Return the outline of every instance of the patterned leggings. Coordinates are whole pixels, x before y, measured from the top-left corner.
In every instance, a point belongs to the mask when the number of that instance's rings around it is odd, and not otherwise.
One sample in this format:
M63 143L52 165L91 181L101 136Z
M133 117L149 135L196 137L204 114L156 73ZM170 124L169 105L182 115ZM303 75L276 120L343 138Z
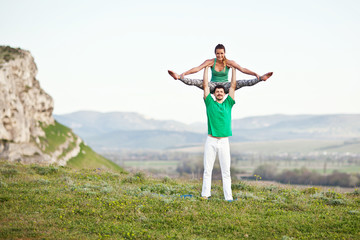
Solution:
M255 79L245 80L237 80L236 82L236 86L235 90L237 90L245 86L253 86L263 80L256 78ZM193 79L185 78L183 79L178 79L180 80L184 83L188 85L195 86L201 89L203 89L203 80L201 79ZM212 82L210 81L209 83L210 93L214 93L215 86L219 85L223 85L225 89L225 93L228 94L230 87L230 82Z

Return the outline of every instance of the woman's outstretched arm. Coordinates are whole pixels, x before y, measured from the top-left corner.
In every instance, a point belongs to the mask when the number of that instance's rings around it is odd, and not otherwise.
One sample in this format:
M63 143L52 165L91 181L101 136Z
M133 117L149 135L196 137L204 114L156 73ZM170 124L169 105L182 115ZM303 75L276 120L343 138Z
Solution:
M187 75L199 72L202 69L206 67L212 66L214 62L214 59L211 59L204 61L202 64L197 67L191 68L190 70L186 71L180 75L174 72L175 71L168 70L168 73L176 80L180 79L184 79L184 76Z
M201 70L206 67L212 66L214 62L214 59L211 59L204 61L202 64L197 67L191 68L190 70L186 71L181 74L180 73L180 78L184 78L184 76L195 73L199 72Z
M252 75L256 77L256 78L260 78L260 76L254 72L246 68L241 67L241 66L234 61L229 59L227 64L231 67L233 67L238 70L245 74Z

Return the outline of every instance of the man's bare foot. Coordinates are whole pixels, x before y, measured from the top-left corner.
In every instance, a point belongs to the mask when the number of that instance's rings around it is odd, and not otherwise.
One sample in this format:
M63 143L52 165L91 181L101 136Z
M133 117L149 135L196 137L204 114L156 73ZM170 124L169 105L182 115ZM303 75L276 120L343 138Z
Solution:
M272 76L273 72L269 72L261 76L261 80L264 81L265 81Z
M168 73L176 80L180 79L180 75L179 75L176 73L170 70L168 70Z

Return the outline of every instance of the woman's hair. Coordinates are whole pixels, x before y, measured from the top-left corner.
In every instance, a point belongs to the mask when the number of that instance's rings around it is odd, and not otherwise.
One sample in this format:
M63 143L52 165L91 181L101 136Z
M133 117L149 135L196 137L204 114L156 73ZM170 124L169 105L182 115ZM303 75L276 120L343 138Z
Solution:
M216 50L219 49L223 49L224 51L225 52L226 52L225 49L224 45L220 44L218 44L215 48L215 52L216 54Z
M216 50L219 49L223 49L225 54L226 51L225 48L223 44L218 44L215 48L215 53L216 55ZM225 72L227 58L226 57L224 54L224 61L223 59L224 66L225 64L224 70Z

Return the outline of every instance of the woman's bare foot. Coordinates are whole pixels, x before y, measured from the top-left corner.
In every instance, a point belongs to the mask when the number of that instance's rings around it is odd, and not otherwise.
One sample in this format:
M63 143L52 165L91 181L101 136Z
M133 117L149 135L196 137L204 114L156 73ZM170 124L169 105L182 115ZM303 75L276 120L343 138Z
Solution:
M179 75L176 73L170 70L168 70L168 73L176 80L180 79L180 75Z
M264 81L265 81L272 76L273 72L269 72L261 76L261 80Z

